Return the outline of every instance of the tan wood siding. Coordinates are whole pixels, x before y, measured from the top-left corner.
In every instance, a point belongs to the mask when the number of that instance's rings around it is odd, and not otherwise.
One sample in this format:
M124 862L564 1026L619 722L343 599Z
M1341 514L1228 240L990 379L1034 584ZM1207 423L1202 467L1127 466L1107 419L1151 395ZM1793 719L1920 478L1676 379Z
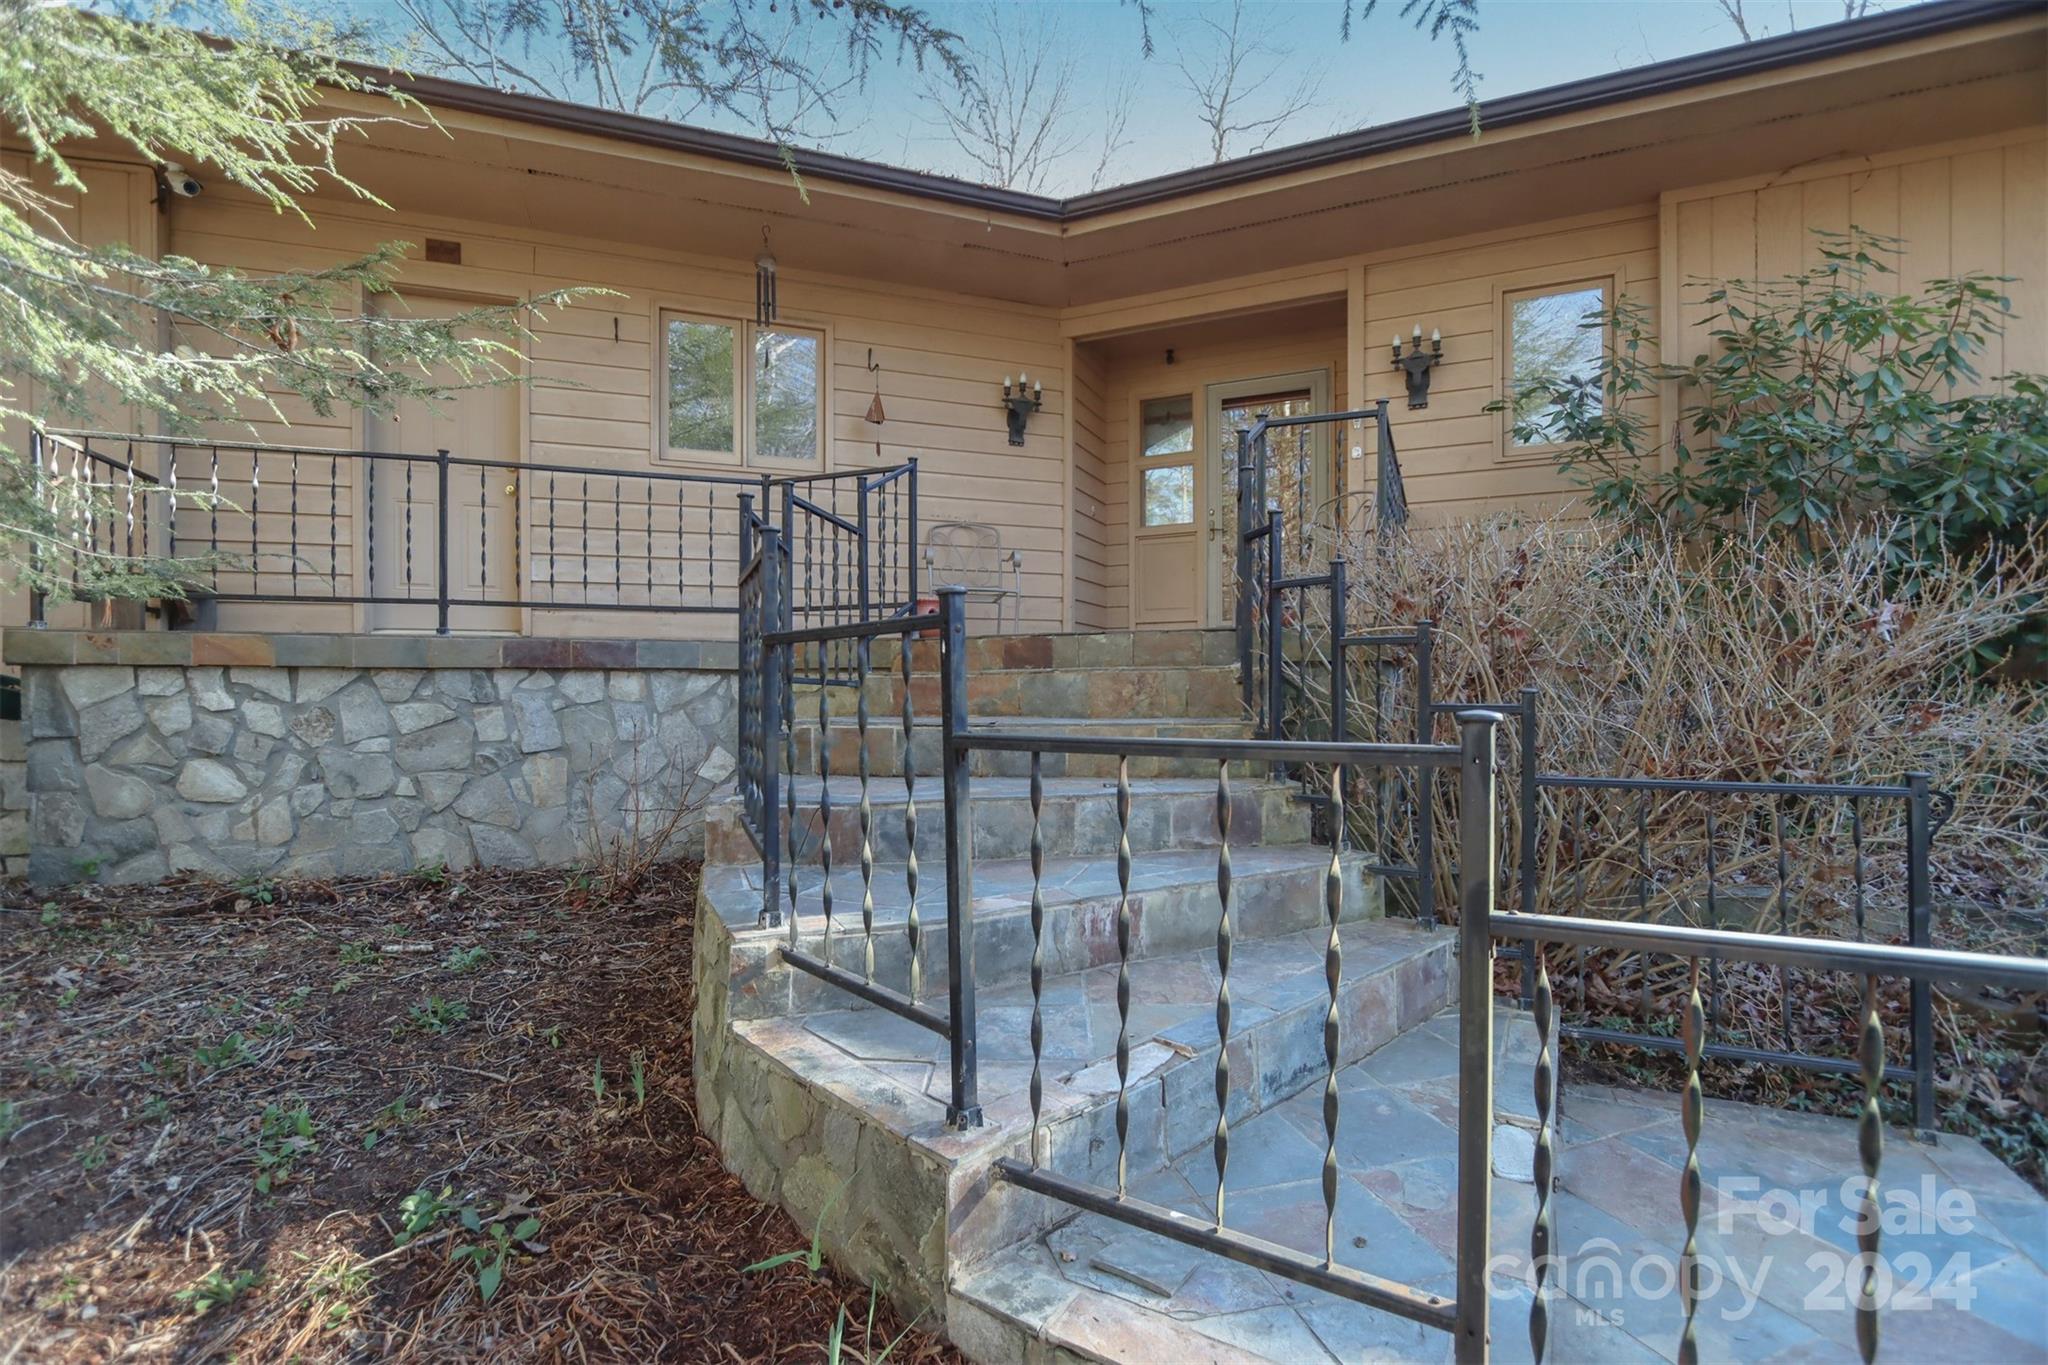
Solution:
M1101 630L1113 626L1110 603L1113 562L1120 568L1124 557L1121 547L1113 547L1104 514L1111 498L1107 445L1108 379L1106 365L1096 346L1077 342L1072 349L1073 562L1074 566L1072 627L1077 630Z
M781 295L783 319L824 329L828 337L829 467L847 469L919 458L921 521L993 521L1023 556L1026 626L1057 628L1064 612L1066 561L1064 412L1068 398L1057 319L1045 310L805 274L784 264ZM371 219L323 211L317 233L224 193L173 207L171 249L212 264L262 270L330 263L394 238L452 237L462 243L461 267L408 261L400 286L514 297L562 286L596 286L617 292L551 311L536 322L524 351L534 382L523 400L526 459L626 472L691 468L654 458L656 318L663 307L740 318L754 309L750 264L647 250L601 249L502 227L396 215ZM328 418L288 410L293 426L258 421L258 439L350 447L363 444L361 423L347 412ZM1002 377L1026 370L1045 386L1043 411L1032 418L1023 448L1008 446L999 398ZM618 628L619 619L598 613L538 612L530 628L554 633L601 634ZM656 622L662 633L706 634L706 621ZM879 428L864 419L878 387L888 419ZM231 486L246 490L246 470L226 471ZM519 459L519 450L456 453ZM706 472L739 473L732 465L705 465Z
M1610 276L1624 295L1656 312L1659 265L1656 206L1441 244L1429 251L1368 257L1365 264L1365 402L1387 398L1410 510L1419 522L1512 509L1533 511L1567 501L1575 490L1547 456L1508 449L1505 414L1485 411L1503 393L1503 293ZM1443 358L1432 373L1427 408L1409 409L1404 378L1392 365L1389 342L1398 333L1406 346L1415 325L1443 332Z
M1959 143L1903 150L1883 156L1799 168L1776 177L1685 189L1664 196L1674 222L1673 265L1665 297L1676 305L1675 353L1683 359L1705 350L1709 308L1700 300L1709 280L1777 277L1808 268L1820 260L1820 230L1842 232L1853 226L1902 241L1898 276L1882 288L1918 289L1932 280L1975 271L2012 277L2013 316L2003 337L1991 339L1978 365L1987 380L2011 371L2048 372L2048 140L2036 129Z

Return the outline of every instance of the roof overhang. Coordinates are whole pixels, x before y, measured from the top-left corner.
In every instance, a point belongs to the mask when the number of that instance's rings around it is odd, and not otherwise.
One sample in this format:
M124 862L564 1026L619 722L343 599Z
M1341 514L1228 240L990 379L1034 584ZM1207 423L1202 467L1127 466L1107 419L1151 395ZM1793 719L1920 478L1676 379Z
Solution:
M784 265L1059 307L1654 200L1663 190L2040 124L2048 101L2048 10L2033 0L1953 0L1787 35L1486 103L1476 139L1461 108L1060 201L825 154L793 152L753 139L428 78L405 82L439 117L443 128L389 128L351 157L351 169L395 204L422 211L717 256L753 256L766 225Z

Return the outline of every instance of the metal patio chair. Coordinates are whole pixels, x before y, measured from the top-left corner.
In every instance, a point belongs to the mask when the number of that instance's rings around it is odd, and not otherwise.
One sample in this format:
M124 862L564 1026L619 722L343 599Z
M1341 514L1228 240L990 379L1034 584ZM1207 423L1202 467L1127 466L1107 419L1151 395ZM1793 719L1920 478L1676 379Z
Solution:
M1003 603L1007 598L1012 604L1013 629L1021 630L1021 552L1004 548L998 528L985 523L943 522L930 525L925 540L926 581L933 591L942 586L964 586L969 602L979 599L996 605L996 625L1000 631ZM1009 585L1003 582L1007 570Z

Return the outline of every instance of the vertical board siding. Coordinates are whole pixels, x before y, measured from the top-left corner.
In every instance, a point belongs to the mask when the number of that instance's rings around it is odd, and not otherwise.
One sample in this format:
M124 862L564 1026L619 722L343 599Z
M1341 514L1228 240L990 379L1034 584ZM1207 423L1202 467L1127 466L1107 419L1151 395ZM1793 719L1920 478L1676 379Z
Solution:
M1073 629L1086 631L1111 628L1112 547L1104 516L1110 499L1108 463L1107 368L1097 348L1084 342L1073 347L1073 573ZM1114 558L1119 568L1124 557L1119 549Z
M1820 263L1820 231L1843 232L1852 227L1901 240L1896 276L1879 276L1874 288L1916 292L1931 281L1976 272L2009 277L2013 311L2003 336L1990 338L1976 364L1986 384L2011 371L2048 372L2048 304L2042 285L2048 274L2048 138L2032 133L1895 154L1882 163L1806 168L1770 183L1679 192L1666 198L1676 219L1676 268L1681 314L1675 337L1681 359L1705 350L1707 308L1699 299L1712 280L1783 277Z

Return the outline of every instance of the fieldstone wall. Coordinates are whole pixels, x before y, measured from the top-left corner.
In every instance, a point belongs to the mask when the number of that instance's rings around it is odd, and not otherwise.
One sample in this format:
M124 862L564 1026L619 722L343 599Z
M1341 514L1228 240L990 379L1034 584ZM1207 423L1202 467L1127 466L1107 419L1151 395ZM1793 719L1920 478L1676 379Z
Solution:
M515 866L575 864L611 835L657 830L671 811L727 781L733 769L736 686L731 671L678 668L145 666L96 663L23 667L32 879L139 882L186 870L226 879L272 874L327 875L402 870L425 864Z

